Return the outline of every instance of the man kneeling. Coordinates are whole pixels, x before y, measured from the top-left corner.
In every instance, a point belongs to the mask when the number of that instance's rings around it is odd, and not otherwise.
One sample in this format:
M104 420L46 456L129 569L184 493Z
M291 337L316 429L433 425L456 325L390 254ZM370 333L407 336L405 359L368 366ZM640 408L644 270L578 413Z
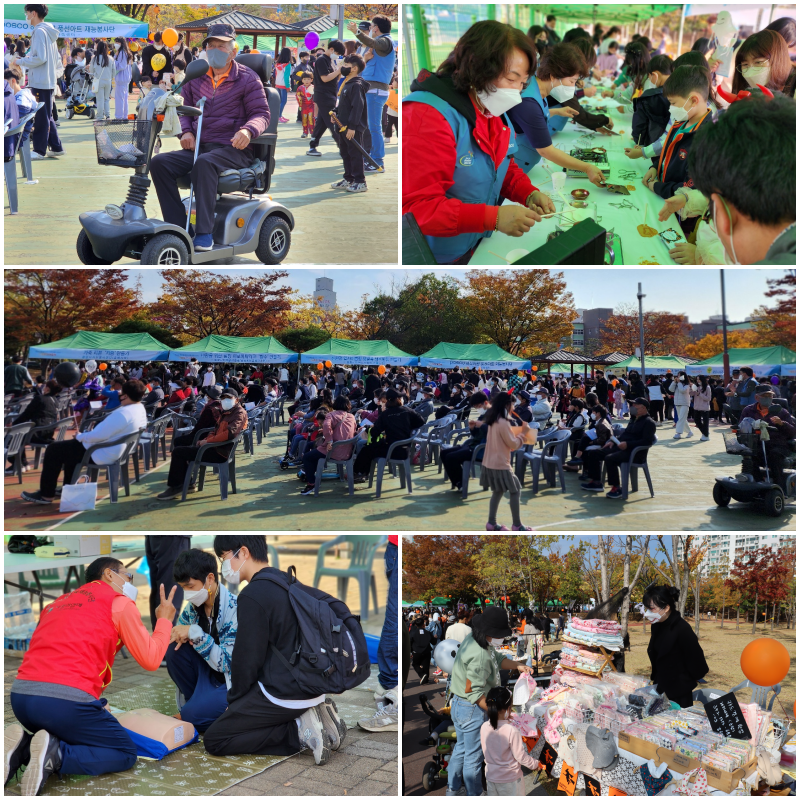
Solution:
M173 578L184 589L184 597L188 602L172 630L171 642L166 655L168 673L178 689L179 718L191 723L202 734L227 708L227 691L231 685L231 662L237 631L237 597L218 582L217 562L213 555L198 549L190 549L179 554L174 564Z

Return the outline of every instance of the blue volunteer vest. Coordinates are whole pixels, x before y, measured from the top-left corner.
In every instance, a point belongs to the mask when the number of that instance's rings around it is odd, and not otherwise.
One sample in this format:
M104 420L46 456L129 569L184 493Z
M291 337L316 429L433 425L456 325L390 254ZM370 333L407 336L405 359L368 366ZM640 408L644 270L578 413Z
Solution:
M365 69L361 76L365 80L389 84L393 74L396 59L395 50L395 44L389 34L383 34L377 38L388 38L392 45L392 49L386 56L380 56L373 48L373 58L368 61Z
M516 134L506 115L504 119L510 130L509 146L505 157L497 170L491 157L478 146L466 118L444 100L429 92L416 91L405 97L403 102L419 102L433 107L443 115L452 128L456 142L456 166L453 178L454 183L445 193L446 197L453 197L465 203L475 204L500 205L500 195L510 162L517 152ZM475 247L482 238L492 236L492 231L480 233L466 233L448 237L425 236L438 263L451 263Z
M515 157L515 161L526 174L541 160L541 157L528 138L524 133L518 133L517 139L518 152ZM549 108L546 102L542 97L536 80L534 77L522 93L523 103L526 98L531 98L539 105L543 112L545 119L549 119Z

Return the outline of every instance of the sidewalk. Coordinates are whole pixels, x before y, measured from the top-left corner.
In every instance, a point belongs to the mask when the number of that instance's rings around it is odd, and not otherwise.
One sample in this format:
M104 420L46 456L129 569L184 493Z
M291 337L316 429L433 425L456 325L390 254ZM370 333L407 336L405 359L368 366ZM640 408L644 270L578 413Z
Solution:
M307 156L308 139L301 139L302 126L296 122L297 101L291 94L283 115L292 122L279 124L274 173L269 194L292 211L295 221L291 248L284 264L398 264L398 138L386 146L385 173L367 176L368 192L352 195L329 187L342 176L342 162L330 132L323 135L319 148L322 158ZM4 214L4 265L80 265L75 246L80 229L78 214L125 200L131 169L100 166L97 161L92 121L82 115L66 120L63 99L56 102L59 113L59 134L67 155L33 162L33 174L39 185L27 186L18 174L19 214L11 217L6 204ZM154 187L150 187L146 205L148 216L162 218ZM208 264L260 264L253 253L227 260L219 260ZM177 139L164 139L163 152L179 149ZM131 95L129 109L135 108L135 97ZM124 258L121 265L138 263Z

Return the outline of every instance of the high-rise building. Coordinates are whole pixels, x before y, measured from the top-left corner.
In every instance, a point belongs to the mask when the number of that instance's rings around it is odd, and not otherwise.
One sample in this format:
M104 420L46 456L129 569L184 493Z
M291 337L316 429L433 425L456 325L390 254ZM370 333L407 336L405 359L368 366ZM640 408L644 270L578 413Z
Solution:
M795 548L796 535L781 534L733 533L735 534L696 534L696 540L706 539L707 548L701 562L701 574L705 576L709 573L716 571L728 576L734 561L744 556L748 552L763 547L769 547L775 551ZM683 556L681 544L678 546L679 558Z
M323 310L330 310L336 307L337 304L336 293L333 289L333 280L325 277L316 278L314 298L316 304Z

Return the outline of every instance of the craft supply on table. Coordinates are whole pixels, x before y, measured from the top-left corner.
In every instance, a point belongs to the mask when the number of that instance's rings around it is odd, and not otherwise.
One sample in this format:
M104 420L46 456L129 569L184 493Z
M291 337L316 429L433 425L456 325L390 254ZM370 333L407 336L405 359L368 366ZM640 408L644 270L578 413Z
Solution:
M621 184L617 184L607 183L605 185L608 191L611 193L623 195L628 195L629 191L626 186Z
M571 191L571 195L577 200L585 200L589 195L589 191L584 189L576 189Z
M625 199L618 203L610 203L611 206L621 210L634 210L639 211L639 208L630 201Z
M658 235L658 231L650 226L645 224L641 224L637 226L637 230L642 237L649 238Z
M631 181L636 179L640 177L639 173L635 170L625 170L621 169L617 171L621 180L626 180Z
M589 163L599 168L602 173L605 177L609 176L611 171L606 149L601 147L592 147L590 142L588 147L580 147L571 149L568 155L585 163ZM585 171L568 168L566 174L572 177L586 177ZM581 139L578 144L582 144Z

